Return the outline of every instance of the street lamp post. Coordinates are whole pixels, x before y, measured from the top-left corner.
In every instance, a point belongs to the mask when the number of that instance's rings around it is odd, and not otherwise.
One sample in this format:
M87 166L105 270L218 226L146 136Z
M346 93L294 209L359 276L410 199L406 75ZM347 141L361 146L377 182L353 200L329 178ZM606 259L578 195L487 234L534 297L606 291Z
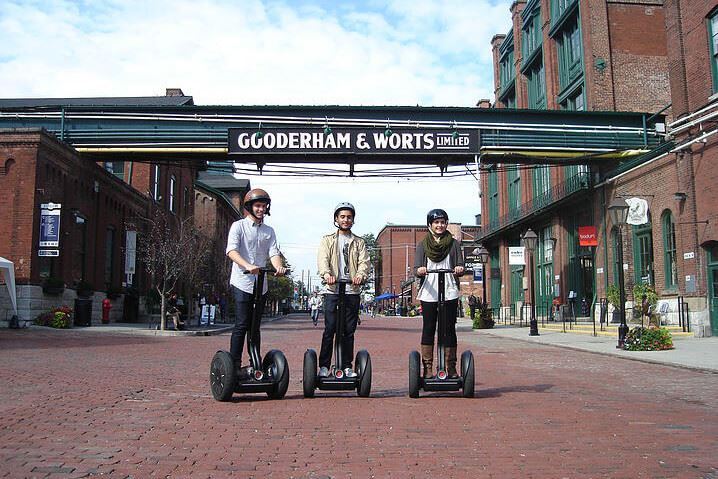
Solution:
M485 305L487 305L486 277L486 265L489 259L489 251L482 245L480 245L472 251L472 254L476 255L480 264L482 265L482 287L483 295L482 300Z
M626 302L624 281L623 258L622 229L622 225L626 223L629 207L625 200L621 198L614 198L607 209L613 225L617 227L617 237L616 253L618 265L618 271L620 320L620 324L618 330L618 341L617 348L623 348L628 331L628 327L626 323L626 317L625 302Z
M529 228L521 238L525 247L529 254L530 262L529 269L530 267L530 295L531 303L530 336L537 336L539 335L536 315L534 269L534 254L538 240L538 235Z

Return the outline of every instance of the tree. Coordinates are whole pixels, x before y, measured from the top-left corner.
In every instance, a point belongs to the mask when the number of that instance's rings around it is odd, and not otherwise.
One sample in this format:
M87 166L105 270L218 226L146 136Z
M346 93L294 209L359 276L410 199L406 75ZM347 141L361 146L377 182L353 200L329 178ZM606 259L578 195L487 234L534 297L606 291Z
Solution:
M180 279L188 281L196 281L202 270L202 265L206 264L210 242L194 225L193 216L181 219L169 215L162 208L156 208L149 218L145 218L146 234L140 235L138 253L151 277L152 286L159 296L160 304L160 326L161 330L166 330L166 304L167 296L173 292L177 286Z
M371 267L370 270L369 277L362 287L362 293L367 293L375 294L375 279L376 275L381 269L381 253L376 239L373 233L368 233L362 236L366 244L370 258Z

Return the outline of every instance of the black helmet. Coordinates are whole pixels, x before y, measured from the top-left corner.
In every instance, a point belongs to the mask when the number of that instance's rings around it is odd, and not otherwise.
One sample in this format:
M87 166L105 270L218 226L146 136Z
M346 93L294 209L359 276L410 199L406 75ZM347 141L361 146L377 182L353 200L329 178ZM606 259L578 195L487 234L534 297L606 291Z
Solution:
M353 216L356 216L355 209L353 205L351 203L347 202L342 202L338 204L337 204L335 208L334 209L334 213L333 217L336 218L338 212L342 210L349 210L351 211Z
M427 214L427 226L430 226L435 220L443 218L448 224L449 219L448 215L445 210L441 209L431 209Z

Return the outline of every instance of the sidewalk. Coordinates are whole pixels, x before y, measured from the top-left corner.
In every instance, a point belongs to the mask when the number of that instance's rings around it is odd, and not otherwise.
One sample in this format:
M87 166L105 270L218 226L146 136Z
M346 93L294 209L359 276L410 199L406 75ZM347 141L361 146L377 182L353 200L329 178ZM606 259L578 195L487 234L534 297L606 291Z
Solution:
M616 348L617 341L615 337L596 336L539 329L539 336L529 336L529 328L498 326L492 329L476 330L473 334L487 334L493 336L578 350L619 357L632 360L661 364L714 373L718 373L718 337L699 338L689 337L673 337L674 349L663 351L627 351ZM471 329L471 321L465 318L458 321L457 328L466 331Z

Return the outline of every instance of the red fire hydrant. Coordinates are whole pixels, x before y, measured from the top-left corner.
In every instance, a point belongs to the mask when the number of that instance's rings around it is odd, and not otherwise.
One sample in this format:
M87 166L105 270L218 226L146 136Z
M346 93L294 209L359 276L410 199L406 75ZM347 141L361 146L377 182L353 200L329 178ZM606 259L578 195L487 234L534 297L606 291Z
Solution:
M102 323L104 324L108 324L109 322L109 317L110 311L112 307L110 300L108 298L104 298L102 302Z

